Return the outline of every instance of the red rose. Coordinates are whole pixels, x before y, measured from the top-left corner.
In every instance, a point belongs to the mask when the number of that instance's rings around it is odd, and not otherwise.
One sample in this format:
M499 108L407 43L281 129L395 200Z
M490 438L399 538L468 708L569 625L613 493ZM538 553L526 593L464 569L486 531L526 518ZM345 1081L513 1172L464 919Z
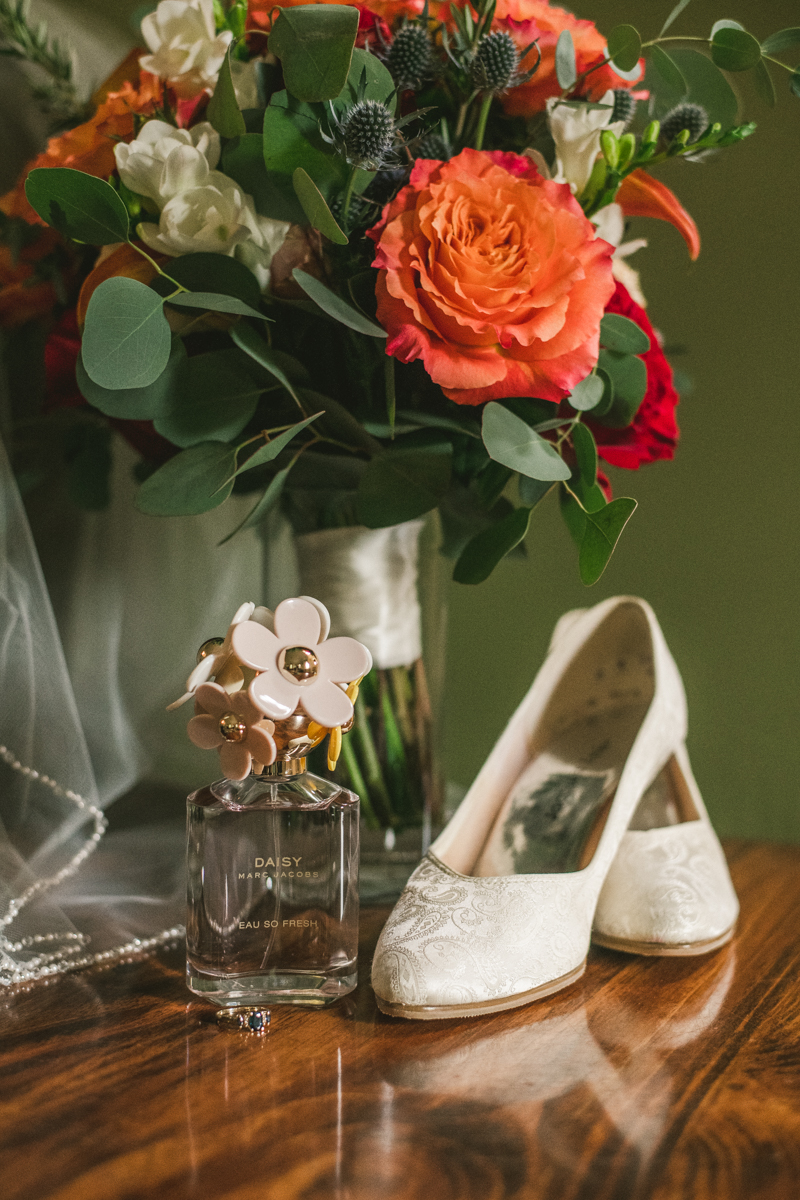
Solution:
M672 459L679 435L675 414L679 398L673 383L672 371L645 311L635 303L623 285L617 282L614 294L606 307L606 312L620 314L635 322L650 338L650 348L642 357L647 369L647 388L645 396L631 425L622 429L612 429L591 420L591 413L584 418L594 434L600 457L613 466L634 469L643 464L663 459Z

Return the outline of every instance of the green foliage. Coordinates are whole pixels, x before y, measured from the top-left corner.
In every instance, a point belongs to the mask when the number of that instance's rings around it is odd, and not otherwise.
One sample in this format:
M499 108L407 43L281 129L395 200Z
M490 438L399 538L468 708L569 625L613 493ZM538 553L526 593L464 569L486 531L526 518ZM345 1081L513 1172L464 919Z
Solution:
M572 37L569 30L563 30L559 36L556 47L555 60L555 66L557 78L560 87L565 90L572 88L577 80L577 71L575 51Z
M596 444L591 431L585 424L579 423L572 428L572 441L576 459L576 466L570 485L586 512L597 512L606 505L606 499L597 482L597 471L598 461Z
M228 50L219 73L217 83L207 109L207 119L222 138L232 138L244 135L246 131L245 122L237 102L231 72L231 46Z
M193 356L187 360L175 384L167 393L159 405L154 422L155 430L178 447L185 448L209 441L227 441L236 437L254 415L259 397L264 389L264 381L247 372L248 361L238 350L230 349Z
M341 229L332 214L322 194L308 173L301 167L297 167L293 173L292 179L296 195L311 226L338 245L347 245L349 240L347 236Z
M141 485L135 500L136 507L146 514L158 516L194 515L209 511L223 503L229 496L233 486L233 473L235 469L235 451L231 446L211 440L182 451L158 469Z
M378 338L386 338L387 334L384 329L361 314L319 280L299 268L295 268L292 273L295 280L311 300L324 312L336 321L359 333Z
M242 263L227 255L205 252L199 252L181 256L169 262L169 276L191 292L198 293L211 292L237 298L245 304L257 310L261 300L260 286L253 273ZM159 274L149 286L163 297L171 296L175 290L174 283Z
M544 481L567 480L570 476L569 469L553 446L532 429L525 421L500 403L492 401L485 406L483 413L482 434L484 445L493 460L524 475Z
M641 38L637 30L631 25L623 24L613 28L607 40L608 57L612 59L612 65L617 66L624 71L631 71L637 66L641 50Z
M621 497L610 502L598 512L585 512L585 527L579 553L579 574L584 585L589 586L597 582L604 572L624 528L637 506L637 502L631 498Z
M290 464L277 472L270 481L265 491L253 508L239 525L218 544L222 545L229 541L238 533L250 528L255 527L261 523L268 513L277 503L284 489L285 483L294 464Z
M28 200L40 217L65 237L94 245L107 245L127 240L129 233L129 218L124 203L114 189L105 181L72 168L49 167L32 170L26 179L25 192Z
M800 27L794 27L785 29L774 34L765 39L760 48L764 54L775 55L800 44Z
M657 71L669 89L681 98L686 95L688 88L686 81L673 59L663 48L654 44L648 51L648 55Z
M478 584L487 579L499 562L526 537L530 520L531 508L519 507L472 538L461 553L453 573L453 580L463 584Z
M276 459L283 449L304 429L323 414L319 412L297 423L259 447L244 463L235 470L234 477L254 468L262 466Z
M302 406L299 396L287 371L287 359L293 363L290 357L273 350L252 327L244 323L239 323L231 329L230 335L235 344L247 354L285 388L300 407Z
M570 405L578 411L589 411L595 408L602 400L605 388L603 378L596 374L588 376L574 387L569 398Z
M235 315L254 317L260 320L270 320L263 313L234 296L216 292L175 292L164 299L171 305L178 307L186 307Z
M790 89L794 95L800 97L800 67L795 69L790 78Z
M663 37L666 32L688 5L691 0L679 0L679 2L670 12L660 32L659 37Z
M646 366L642 359L632 355L603 350L599 357L599 365L612 381L614 393L613 402L602 416L592 415L603 424L612 428L625 428L632 422L644 397L647 387L647 373Z
M777 97L773 81L766 63L761 59L757 64L753 73L753 81L757 92L762 100L770 107L774 107L777 102Z
M87 310L82 345L83 365L92 381L110 390L143 388L154 382L166 367L171 352L171 331L164 315L162 299L146 285L127 277L113 277L101 283L92 294Z
M646 353L650 348L650 340L637 323L619 314L607 314L601 319L600 328L600 345L609 350L627 354L640 355Z
M176 336L172 341L170 356L166 367L154 382L145 387L129 389L110 389L102 387L93 381L87 373L80 355L76 365L76 378L80 391L89 404L107 416L120 419L152 420L175 387L186 362L186 355L182 340Z
M351 64L346 84L341 93L334 102L334 109L338 111L357 100L363 84L362 99L371 100L387 105L394 113L396 106L395 84L389 71L380 58L364 49L356 48L353 52Z
M740 27L734 27L733 23L722 24L718 22L712 37L712 60L719 67L731 72L746 71L755 66L761 60L761 49L757 39Z
M358 519L369 528L385 527L421 516L435 508L449 487L451 475L452 446L449 442L441 441L422 447L413 446L409 448L396 444L371 460L361 478L357 498Z
M269 37L269 50L281 60L287 90L302 101L313 102L337 98L347 81L358 25L358 13L353 7L341 5L311 5L290 9L282 9Z
M655 95L655 116L659 119L680 102L699 104L707 111L710 123L718 122L724 131L736 125L738 117L738 101L728 81L716 65L706 55L689 48L670 49L669 57L680 74L684 86L676 87L668 86L663 79L660 71L648 70L645 84L652 88ZM651 68L656 60L651 58Z

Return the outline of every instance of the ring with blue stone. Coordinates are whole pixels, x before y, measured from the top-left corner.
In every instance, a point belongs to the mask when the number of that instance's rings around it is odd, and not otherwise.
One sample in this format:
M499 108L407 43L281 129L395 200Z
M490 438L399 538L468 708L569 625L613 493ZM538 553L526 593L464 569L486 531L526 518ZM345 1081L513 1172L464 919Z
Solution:
M217 1022L225 1028L238 1030L259 1035L265 1034L268 1030L270 1022L270 1014L269 1010L247 1006L237 1006L220 1009L217 1015Z

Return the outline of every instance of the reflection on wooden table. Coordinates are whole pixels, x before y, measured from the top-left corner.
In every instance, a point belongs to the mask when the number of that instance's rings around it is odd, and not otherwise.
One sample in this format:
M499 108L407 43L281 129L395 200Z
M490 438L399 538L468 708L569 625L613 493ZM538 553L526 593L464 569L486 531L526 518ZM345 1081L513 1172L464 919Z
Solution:
M276 1008L265 1037L218 1030L211 1008L191 999L183 987L181 950L107 971L72 976L0 999L0 1112L4 1200L195 1200L464 1200L712 1197L727 1200L795 1200L800 1192L800 848L737 843L727 848L743 908L739 933L730 946L699 959L641 959L593 949L585 978L555 997L508 1013L462 1021L414 1022L393 1020L378 1013L367 981L371 951L387 910L368 910L362 917L362 984L353 995L323 1013Z

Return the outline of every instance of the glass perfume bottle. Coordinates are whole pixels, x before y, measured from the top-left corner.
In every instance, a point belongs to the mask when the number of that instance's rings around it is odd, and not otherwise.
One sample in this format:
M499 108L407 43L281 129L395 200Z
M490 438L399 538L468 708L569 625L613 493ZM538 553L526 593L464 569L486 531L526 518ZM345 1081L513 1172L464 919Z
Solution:
M357 981L359 802L357 795L307 772L304 758L278 761L240 782L223 780L188 796L188 847L187 982L190 990L221 1006L288 1004L321 1007L354 990Z
M220 1006L219 1018L235 1027L263 1033L269 1018L263 1007L281 1003L321 1007L352 991L357 983L359 800L356 794L307 772L305 754L328 738L328 762L332 770L341 748L343 734L352 726L359 683L373 663L368 649L350 637L328 637L331 619L325 606L308 596L283 600L274 613L248 602L237 610L226 636L211 638L202 645L184 694L171 708L194 699L195 712L186 730L195 746L217 750L225 779L188 796L188 842L187 984L190 990Z

